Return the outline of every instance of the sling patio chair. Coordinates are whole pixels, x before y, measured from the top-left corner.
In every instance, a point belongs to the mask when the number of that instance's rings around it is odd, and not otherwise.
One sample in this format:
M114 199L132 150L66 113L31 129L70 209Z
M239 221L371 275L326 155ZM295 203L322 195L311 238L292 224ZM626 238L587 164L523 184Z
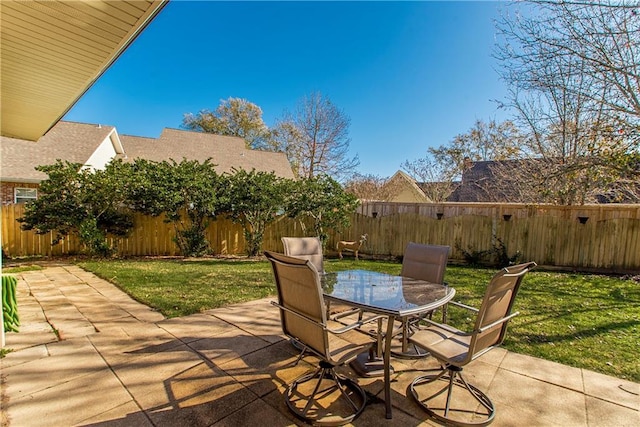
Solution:
M281 240L283 244L285 255L305 260L309 260L315 267L319 274L324 274L324 263L322 243L318 237L282 237Z
M305 260L309 260L320 274L325 274L324 263L323 249L321 240L317 237L281 237L285 255ZM328 301L325 301L327 309L328 316L339 318L358 313L357 309L336 304L332 304ZM298 347L297 343L293 342L294 346Z
M440 324L425 318L430 326L417 330L408 340L427 351L441 364L441 368L427 371L432 373L419 376L413 380L409 387L410 394L432 419L446 425L467 426L486 426L494 420L495 407L487 395L476 387L468 383L462 375L463 367L491 349L501 344L504 340L509 320L520 313L512 313L513 304L521 283L525 274L537 265L533 262L528 262L503 269L494 275L487 287L483 300L479 309L458 303L448 303L477 313L473 331L466 333L446 324ZM447 384L434 392L435 385L440 380ZM459 389L468 393L461 395L454 391ZM446 399L442 396L446 391Z
M409 277L434 283L443 284L446 267L450 250L449 246L422 244L409 242L406 247L404 252L401 272L401 276ZM409 348L408 338L419 326L420 321L426 316L432 317L432 312L421 315L403 319L402 324L402 334L400 342L395 344L391 351L394 356L404 358L426 357L428 353L416 346L412 345ZM443 306L443 322L446 322L446 306Z
M377 317L360 320L348 326L335 323L336 329L330 328L327 318L322 289L318 273L312 262L267 251L265 255L272 266L278 293L278 302L272 302L280 311L283 333L303 345L303 352L308 351L320 359L317 369L298 378L289 385L285 394L285 402L292 413L302 420L315 425L341 425L351 422L364 410L367 400L365 391L357 382L339 373L336 369L348 363L373 344L371 337L355 331L366 322L377 320Z

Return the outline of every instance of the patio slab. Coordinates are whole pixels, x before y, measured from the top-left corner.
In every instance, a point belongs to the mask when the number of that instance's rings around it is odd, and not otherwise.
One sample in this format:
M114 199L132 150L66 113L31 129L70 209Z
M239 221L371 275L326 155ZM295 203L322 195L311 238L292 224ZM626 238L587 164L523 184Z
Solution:
M178 318L166 319L159 313L135 301L111 284L75 266L58 265L41 271L19 273L18 300L22 324L19 333L7 333L7 347L14 350L1 360L2 425L7 427L84 425L116 427L121 426L218 426L261 425L280 426L301 425L284 404L283 393L288 383L312 367L316 359L308 354L295 366L298 352L281 333L279 313L268 298ZM640 384L495 348L465 369L466 377L491 397L497 410L494 426L640 426ZM414 360L394 359L392 381L393 420L384 418L383 384L381 378L359 378L368 395L367 409L352 424L356 426L436 426L406 394L407 386L420 371L437 365L432 358ZM342 372L354 375L346 366Z

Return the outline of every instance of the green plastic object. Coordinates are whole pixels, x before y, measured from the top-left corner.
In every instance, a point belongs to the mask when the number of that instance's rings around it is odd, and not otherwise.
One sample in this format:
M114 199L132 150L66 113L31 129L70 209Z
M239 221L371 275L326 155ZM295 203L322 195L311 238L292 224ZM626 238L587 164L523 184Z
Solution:
M2 308L4 328L4 332L18 332L18 328L20 324L18 312L16 291L17 281L14 276L2 275Z

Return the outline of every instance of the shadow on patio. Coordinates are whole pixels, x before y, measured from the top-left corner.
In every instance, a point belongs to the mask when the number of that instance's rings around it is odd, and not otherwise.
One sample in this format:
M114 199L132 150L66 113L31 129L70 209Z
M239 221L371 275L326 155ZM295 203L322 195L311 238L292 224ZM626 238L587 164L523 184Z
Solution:
M285 385L312 367L312 356L306 356L298 365L294 365L298 353L282 335L278 311L266 299L209 311L187 317L168 319L136 302L112 285L77 267L65 265L19 274L19 305L22 324L19 334L7 333L7 347L15 350L2 359L2 408L3 426L54 426L73 425L96 426L222 426L259 425L282 426L300 424L288 411L283 396ZM495 426L518 425L613 426L640 425L640 384L505 351L496 348L466 367L467 378L490 396L496 406ZM382 378L358 379L368 393L368 407L353 424L362 426L393 425L414 426L431 424L416 404L406 397L407 386L419 370L435 366L435 362L430 358L416 361L395 359L392 387L393 420L385 420Z

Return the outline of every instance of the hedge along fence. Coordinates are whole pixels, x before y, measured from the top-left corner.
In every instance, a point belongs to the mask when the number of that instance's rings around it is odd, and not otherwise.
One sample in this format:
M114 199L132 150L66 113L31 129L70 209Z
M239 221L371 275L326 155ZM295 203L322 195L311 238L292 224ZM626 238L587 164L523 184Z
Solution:
M16 220L24 215L24 204L2 206L2 251L8 257L55 256L75 255L82 252L83 248L77 236L69 236L56 245L52 245L55 235L51 233L39 235L32 231L21 230L20 223ZM175 233L174 223L164 221L164 216L153 217L140 214L133 214L134 226L128 237L109 237L107 242L115 248L118 256L179 256L179 250L174 241ZM206 236L214 253L232 255L245 254L245 241L242 227L225 218L210 221ZM280 217L265 232L263 249L283 250L280 238L284 236L303 236L304 232L299 222L285 217ZM310 226L306 230L313 230Z
M24 204L2 206L2 248L5 255L12 257L43 256L63 256L81 253L83 248L77 236L69 236L56 245L52 245L54 234L50 233L39 235L32 231L21 230L20 223L16 220L23 216ZM109 237L107 242L115 248L118 256L174 256L179 255L178 248L174 241L175 231L173 223L164 221L164 216L153 217L140 214L134 214L134 226L130 234L126 237ZM207 238L215 252L229 254L242 253L244 249L244 240L241 227L226 220L212 221L207 231Z
M401 256L407 243L411 241L452 246L451 259L464 261L464 252L489 250L501 240L510 256L519 251L523 260L532 260L542 265L623 273L640 273L640 205L543 206L512 204L449 203L434 204L364 203L353 217L351 228L329 236L326 253L333 255L337 240L358 240L363 233L369 236L361 250L362 254L377 256ZM38 235L30 231L22 231L16 219L22 216L22 205L2 206L2 243L5 254L11 257L30 256L58 256L78 253L82 250L76 238L70 237L57 246L51 246L52 235ZM135 228L127 238L110 239L120 256L178 256L178 249L173 241L174 231L173 224L164 222L162 217L135 215ZM215 254L245 254L243 229L225 218L210 222L207 237ZM282 216L267 228L262 249L282 251L281 237L306 235L300 223ZM305 231L310 232L312 227L307 226Z

